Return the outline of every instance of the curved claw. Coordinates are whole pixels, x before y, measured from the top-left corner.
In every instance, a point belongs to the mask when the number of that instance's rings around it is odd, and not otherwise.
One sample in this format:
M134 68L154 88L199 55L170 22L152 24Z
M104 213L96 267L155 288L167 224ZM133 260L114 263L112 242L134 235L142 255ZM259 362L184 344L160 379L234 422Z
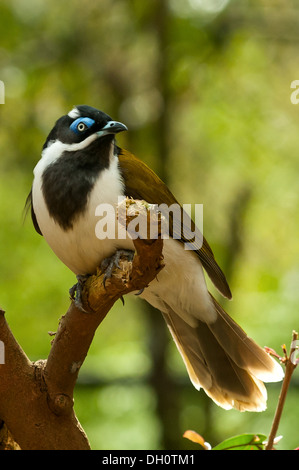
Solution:
M82 295L83 287L84 283L89 276L87 275L77 275L77 283L69 289L69 292L71 300L75 303L76 307L85 313L89 313L83 308L82 299Z
M129 260L127 261L132 261L134 257L135 253L134 251L130 250L126 250L120 249L115 252L111 257L106 258L102 261L100 266L103 273L105 271L103 282L104 288L107 279L111 278L114 268L120 268L119 262L121 258L121 257L125 257Z
M141 290L139 291L134 295L138 296L140 295L144 292L144 288L142 288L143 289L139 289Z

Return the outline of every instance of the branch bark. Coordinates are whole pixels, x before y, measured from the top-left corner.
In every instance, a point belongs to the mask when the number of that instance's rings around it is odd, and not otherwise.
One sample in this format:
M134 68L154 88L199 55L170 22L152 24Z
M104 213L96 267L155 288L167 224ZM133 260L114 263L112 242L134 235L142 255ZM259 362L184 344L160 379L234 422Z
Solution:
M47 360L31 362L14 337L5 319L4 311L0 309L0 338L5 346L5 363L0 365L0 418L5 424L8 432L0 433L3 448L9 444L2 441L7 436L24 450L73 450L86 450L90 448L87 437L76 417L73 407L73 392L79 372L93 339L95 332L115 302L124 295L145 288L156 276L163 267L162 258L163 241L159 230L159 236L156 240L144 239L134 239L135 255L131 263L124 258L120 260L119 267L114 270L111 278L107 280L104 288L103 281L104 273L100 272L88 278L84 285L82 297L83 307L88 313L84 313L72 302L67 312L61 319ZM119 220L128 227L131 220L142 211L148 219L156 217L145 203L139 201L125 200L127 210L125 220Z

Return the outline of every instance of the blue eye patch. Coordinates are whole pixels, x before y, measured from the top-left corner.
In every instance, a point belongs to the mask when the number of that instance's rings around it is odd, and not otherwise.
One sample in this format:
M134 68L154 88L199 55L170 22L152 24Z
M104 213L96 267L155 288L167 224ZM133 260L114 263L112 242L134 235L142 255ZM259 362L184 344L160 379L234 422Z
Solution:
M93 119L86 117L81 117L77 119L70 125L70 129L77 134L83 133L85 131L91 127L95 122Z

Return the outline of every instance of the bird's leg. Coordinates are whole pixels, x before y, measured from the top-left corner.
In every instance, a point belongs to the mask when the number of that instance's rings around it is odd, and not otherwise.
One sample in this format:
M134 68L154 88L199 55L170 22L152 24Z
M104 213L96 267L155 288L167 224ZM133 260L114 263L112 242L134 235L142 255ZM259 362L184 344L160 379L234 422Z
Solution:
M127 261L132 261L134 257L135 253L134 251L130 250L119 249L110 257L104 259L101 263L100 267L103 273L104 272L105 272L103 282L104 288L107 279L111 278L112 274L114 268L120 268L119 263L121 257L125 257L129 260Z
M77 275L76 277L78 282L73 286L69 289L70 298L73 300L77 308L78 308L84 312L86 312L83 307L82 302L82 294L84 282L88 279L89 275Z

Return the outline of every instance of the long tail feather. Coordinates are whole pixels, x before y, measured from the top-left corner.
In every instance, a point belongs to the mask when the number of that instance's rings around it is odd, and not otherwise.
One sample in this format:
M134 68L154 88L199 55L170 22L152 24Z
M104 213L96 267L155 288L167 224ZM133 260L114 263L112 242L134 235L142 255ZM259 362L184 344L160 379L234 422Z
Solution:
M260 347L231 319L217 302L212 298L216 310L218 315L216 321L210 324L199 321L197 326L193 327L188 324L169 307L165 306L163 314L175 342L182 356L192 382L198 390L201 386L205 391L217 404L226 409L235 408L241 411L261 411L266 408L267 394L263 381L280 381L283 376L282 368Z

